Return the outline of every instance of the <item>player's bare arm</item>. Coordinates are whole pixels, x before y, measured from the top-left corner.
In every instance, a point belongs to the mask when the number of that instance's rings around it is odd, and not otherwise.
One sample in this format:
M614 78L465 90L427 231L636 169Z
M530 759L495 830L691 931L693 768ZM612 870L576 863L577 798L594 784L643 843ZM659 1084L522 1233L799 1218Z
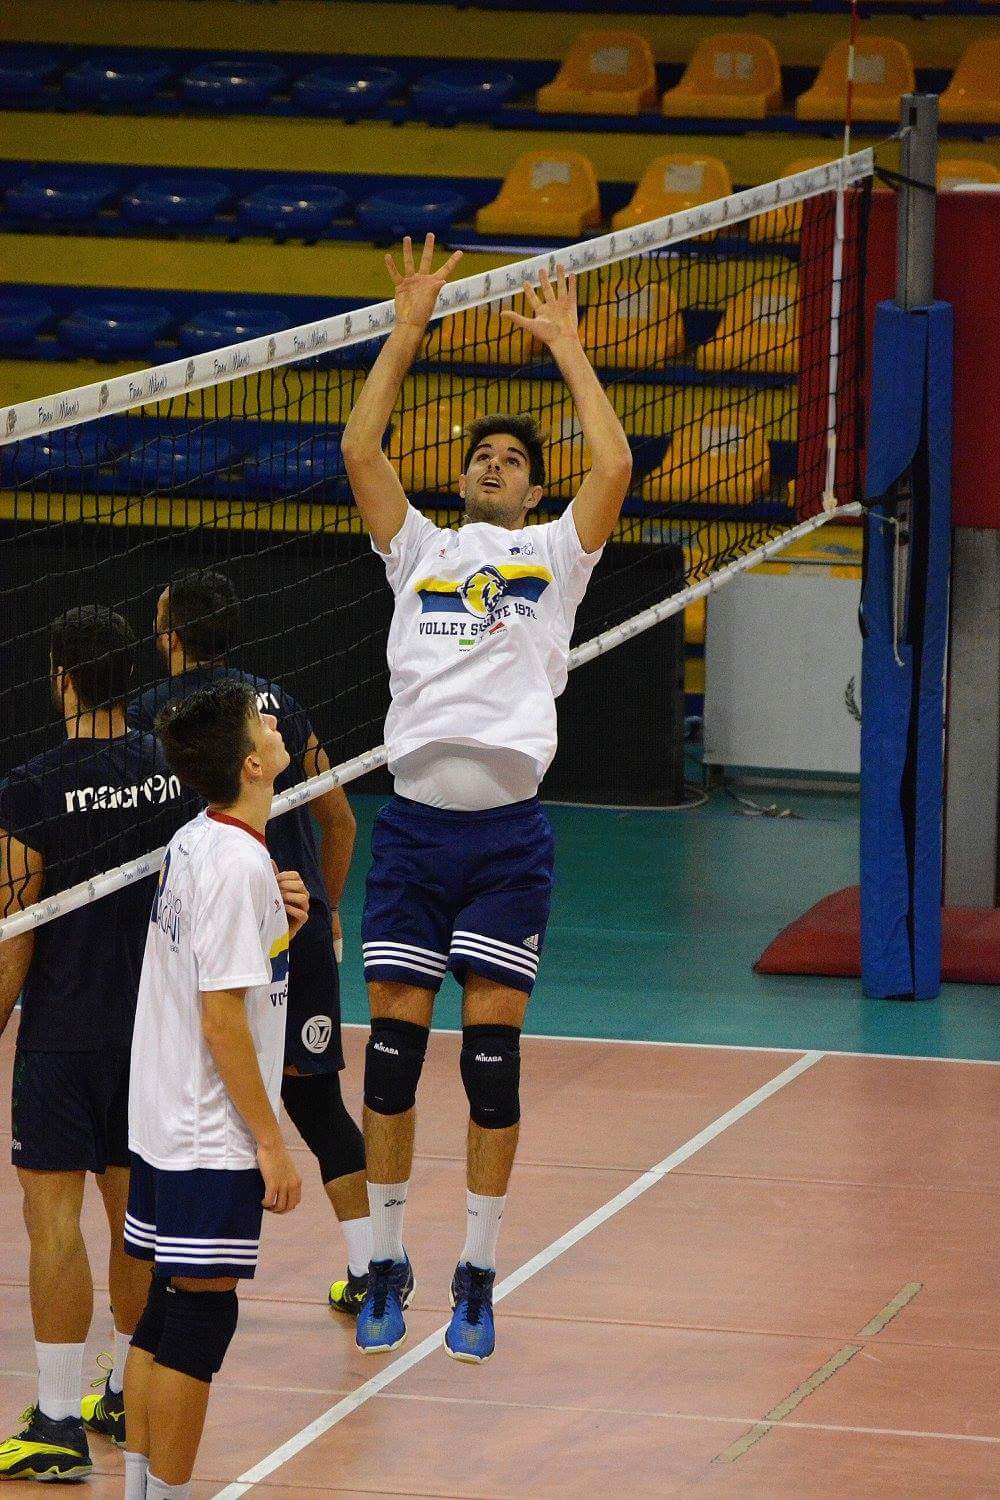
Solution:
M366 527L379 549L386 551L405 520L407 501L396 472L382 449L382 437L392 415L405 378L414 359L444 285L462 257L462 251L455 251L435 273L433 269L434 234L426 235L419 265L415 267L411 237L404 237L402 273L391 254L386 256L386 265L395 287L395 324L369 374L345 426L341 447L348 478Z
M320 864L324 883L331 910L331 923L335 944L343 941L339 908L350 867L356 839L356 820L343 787L334 787L311 802L311 809L320 829ZM310 734L303 761L307 776L314 777L330 769L330 761L326 752L319 744L315 734Z
M40 853L10 836L5 830L0 829L0 917L11 915L38 900L41 895L44 876L43 860ZM34 951L34 932L28 932L0 943L0 1036L5 1029L27 977Z
M530 316L507 311L500 315L548 347L565 381L577 410L583 435L591 454L591 468L573 502L573 515L582 546L588 552L595 552L607 541L619 517L631 478L632 460L625 432L593 369L580 340L575 277L559 265L555 285L544 269L540 273L541 297L527 281L523 290Z
M201 992L203 1034L228 1094L256 1142L258 1162L265 1184L263 1206L271 1212L285 1213L297 1206L301 1195L301 1180L282 1138L278 1122L267 1096L245 1010L245 989Z

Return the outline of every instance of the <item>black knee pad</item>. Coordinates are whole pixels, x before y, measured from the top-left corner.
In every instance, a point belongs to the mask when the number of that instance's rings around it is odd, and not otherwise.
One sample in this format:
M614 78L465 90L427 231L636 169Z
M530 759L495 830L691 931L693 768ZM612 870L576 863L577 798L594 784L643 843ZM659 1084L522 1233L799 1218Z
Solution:
M347 1110L342 1097L339 1075L335 1072L305 1076L284 1075L282 1082L281 1096L289 1117L318 1163L324 1184L365 1169L364 1141L360 1129Z
M520 1076L519 1028L495 1025L476 1025L463 1028L463 1042L460 1063L462 1079L469 1102L472 1122L483 1128L504 1128L517 1124L520 1118L519 1088Z
M364 1101L367 1108L384 1115L397 1115L414 1107L417 1087L424 1061L429 1036L429 1028L400 1020L374 1017L366 1050L364 1088Z
M170 1288L166 1278L153 1274L146 1304L131 1340L131 1346L155 1355L159 1346L166 1320Z
M238 1299L235 1291L212 1291L198 1292L171 1287L168 1295L165 1325L155 1355L156 1363L206 1383L211 1383L213 1375L219 1371L236 1330L238 1318Z

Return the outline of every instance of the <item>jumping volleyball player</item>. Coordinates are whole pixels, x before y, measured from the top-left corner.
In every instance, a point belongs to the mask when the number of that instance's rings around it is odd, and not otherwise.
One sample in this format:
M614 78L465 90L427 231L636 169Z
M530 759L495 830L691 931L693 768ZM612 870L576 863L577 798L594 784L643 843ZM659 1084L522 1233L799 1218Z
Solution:
M503 315L549 349L569 388L594 462L573 501L554 523L526 526L545 489L543 447L532 419L503 413L473 422L459 488L466 514L461 530L439 529L410 505L380 442L442 289L461 252L432 272L433 236L428 236L416 269L410 239L404 239L403 273L386 257L395 288L395 323L346 424L341 447L353 492L396 599L388 646L392 702L384 730L396 792L375 823L363 926L363 947L373 1023L366 1054L364 1123L373 1242L368 1292L357 1319L357 1344L368 1353L388 1351L402 1343L413 1275L401 1238L414 1141L414 1105L437 990L449 969L463 987L462 1078L470 1106L467 1152L467 1233L450 1292L454 1309L445 1342L452 1357L478 1363L496 1347L492 1300L499 1226L519 1135L519 1037L544 941L552 886L553 834L536 793L556 748L555 698L564 690L574 616L628 491L632 460L626 436L580 344L574 280L560 268L556 286L541 272L541 297L526 283L528 315Z

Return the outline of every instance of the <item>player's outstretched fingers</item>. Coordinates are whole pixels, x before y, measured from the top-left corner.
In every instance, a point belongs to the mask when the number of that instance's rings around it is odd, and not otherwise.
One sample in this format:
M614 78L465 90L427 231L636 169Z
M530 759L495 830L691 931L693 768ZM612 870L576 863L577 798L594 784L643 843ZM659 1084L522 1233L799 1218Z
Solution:
M385 263L394 285L398 286L402 278L392 255L387 253L385 256Z
M403 239L403 260L404 276L411 276L414 272L414 265L412 249L412 238L407 234Z
M432 267L433 253L435 242L435 238L433 232L428 232L425 237L419 268L421 274L425 274L429 273Z
M529 280L525 279L523 283L523 294L528 305L534 314L541 311L543 305ZM541 276L545 277L545 272L542 270Z
M456 250L450 255L448 259L442 266L438 274L443 279L447 279L463 257L463 250Z

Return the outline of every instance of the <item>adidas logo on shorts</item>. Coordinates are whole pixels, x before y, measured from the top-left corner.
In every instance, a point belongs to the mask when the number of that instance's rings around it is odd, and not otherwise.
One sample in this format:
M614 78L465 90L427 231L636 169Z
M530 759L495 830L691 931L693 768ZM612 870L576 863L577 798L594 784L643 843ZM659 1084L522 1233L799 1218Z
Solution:
M539 934L536 933L526 938L523 943L523 946L537 953L539 949Z

